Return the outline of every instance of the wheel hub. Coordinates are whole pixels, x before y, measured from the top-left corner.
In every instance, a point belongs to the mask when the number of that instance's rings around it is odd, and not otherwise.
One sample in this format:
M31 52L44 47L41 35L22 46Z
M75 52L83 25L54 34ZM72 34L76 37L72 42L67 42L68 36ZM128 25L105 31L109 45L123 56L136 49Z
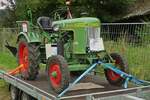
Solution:
M110 69L109 74L109 75L112 80L116 80L121 77L120 76L120 75L111 70Z
M60 68L58 64L53 64L55 65L50 65L49 74L50 79L51 83L54 87L56 87L60 86L62 77Z
M28 51L27 47L24 47L23 52L23 60L24 68L27 69L28 67Z
M111 70L109 70L109 77L112 78L110 79L114 81L120 78L120 75ZM116 66L119 70L120 67L119 62L120 64L120 60L119 59L115 59L117 60L114 60L114 66Z
M51 73L52 77L56 78L57 77L57 73L58 72L54 71Z
M28 59L29 53L28 48L24 42L21 42L19 45L19 64L23 64L23 69L21 70L22 74L24 77L28 77L28 73L29 63L29 57Z

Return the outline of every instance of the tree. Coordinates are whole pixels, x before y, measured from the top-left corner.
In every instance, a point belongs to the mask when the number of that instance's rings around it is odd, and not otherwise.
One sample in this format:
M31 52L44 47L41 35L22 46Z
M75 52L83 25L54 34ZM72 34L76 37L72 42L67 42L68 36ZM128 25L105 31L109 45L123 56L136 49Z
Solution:
M6 0L5 3L5 9L1 10L0 11L0 26L7 27L13 27L15 24L15 11L14 7L15 9L15 5L13 1L14 0Z
M32 10L33 16L33 21L35 22L38 17L43 16L50 16L50 14L53 10L58 9L56 8L60 6L58 5L62 5L62 1L64 0L31 0L33 1L29 0L17 0L16 3L16 15L18 20L23 20L27 19L27 15L26 13L28 8L30 8Z
M98 17L102 22L112 22L120 18L127 13L129 7L133 4L135 0L72 0L73 4L72 2L71 9L74 17L80 17L82 12L88 12L89 14L88 16L94 17ZM65 5L65 0L16 0L16 3L12 2L15 0L6 0L10 2L10 5L6 11L8 13L6 17L5 15L5 19L11 21L9 22L15 23L16 20L29 20L27 16L27 12L28 8L31 8L33 15L33 22L35 23L37 18L40 16L53 16L52 12L57 9L59 8L63 8ZM5 24L7 24L6 22Z
M110 22L114 21L119 18L125 15L128 11L130 6L134 4L133 3L136 1L134 0L73 0L75 1L74 4L75 5L77 6L78 4L78 7L72 7L79 11L76 12L80 12L86 10L89 14L89 16L94 16L99 18L104 22ZM80 7L81 9L81 10L77 8Z

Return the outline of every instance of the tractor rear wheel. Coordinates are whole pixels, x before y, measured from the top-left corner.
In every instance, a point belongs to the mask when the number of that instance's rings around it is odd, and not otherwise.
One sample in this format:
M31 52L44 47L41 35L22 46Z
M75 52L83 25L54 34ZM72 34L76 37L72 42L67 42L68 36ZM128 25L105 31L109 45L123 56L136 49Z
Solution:
M109 69L105 69L105 74L106 78L111 85L120 86L124 83L125 79L120 76L120 75ZM115 66L122 71L128 73L128 65L126 61L124 60L126 59L122 59L124 58L120 55L116 53L114 53L110 54L110 55L115 62Z
M38 75L40 60L40 56L39 45L35 43L28 43L25 38L22 38L22 36L19 40L18 47L18 51L17 56L18 54L18 62L19 64L23 64L24 67L23 68L21 71L21 74L24 79L32 80L36 79L37 75Z
M60 93L61 92L66 88L69 86L70 73L69 72L68 65L65 59L63 59L65 58L59 55L56 56L53 56L48 59L47 64L47 65L48 81L50 85L50 92L51 90L51 89L55 91L56 93Z

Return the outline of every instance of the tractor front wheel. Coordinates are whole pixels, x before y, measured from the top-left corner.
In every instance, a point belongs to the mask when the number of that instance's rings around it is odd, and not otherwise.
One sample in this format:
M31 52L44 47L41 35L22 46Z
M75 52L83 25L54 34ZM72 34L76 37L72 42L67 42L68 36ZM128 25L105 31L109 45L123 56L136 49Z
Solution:
M120 86L124 83L125 79L120 76L120 75L109 69L105 69L105 74L106 78L111 85ZM120 55L116 53L114 53L110 54L110 55L114 61L114 66L115 66L122 71L128 73L128 66L126 61L124 60L126 59L122 59L124 58Z
M22 37L19 39L18 48L18 62L19 64L23 64L23 69L21 70L21 74L24 79L27 79L32 80L36 79L37 75L38 75L40 60L40 56L39 45L35 43L28 43L26 39Z
M48 59L47 64L47 65L48 81L50 85L50 92L51 90L51 89L55 91L53 92L59 93L63 91L63 90L69 86L70 73L69 72L68 65L65 59L63 59L65 58L59 55L56 56L53 56Z

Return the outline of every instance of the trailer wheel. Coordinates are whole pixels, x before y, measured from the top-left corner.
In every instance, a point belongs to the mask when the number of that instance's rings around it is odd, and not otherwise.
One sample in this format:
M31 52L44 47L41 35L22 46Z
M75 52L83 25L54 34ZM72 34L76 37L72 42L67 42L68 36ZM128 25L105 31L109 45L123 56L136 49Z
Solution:
M105 74L106 78L111 85L120 86L124 83L125 79L120 76L120 75L109 69L105 69ZM126 59L122 59L124 58L120 55L116 53L113 53L109 55L111 56L114 61L115 59L115 66L124 72L128 73L128 65L126 61L124 60Z
M21 100L32 100L31 96L30 96L24 92L22 92L21 96Z
M19 64L23 64L24 66L25 67L21 70L21 74L24 79L27 79L32 80L36 79L36 78L38 74L39 69L40 57L39 45L35 43L27 43L26 39L21 37L19 40L18 47L18 54L17 52L18 56L18 62Z
M65 58L59 55L55 56L53 56L48 59L47 63L47 67L48 79L50 86L50 92L52 88L56 93L60 93L61 92L66 88L69 86L70 73L69 72L68 65L65 59L63 59Z
M11 84L10 89L11 100L18 100L19 93L19 89L18 89L12 85Z

